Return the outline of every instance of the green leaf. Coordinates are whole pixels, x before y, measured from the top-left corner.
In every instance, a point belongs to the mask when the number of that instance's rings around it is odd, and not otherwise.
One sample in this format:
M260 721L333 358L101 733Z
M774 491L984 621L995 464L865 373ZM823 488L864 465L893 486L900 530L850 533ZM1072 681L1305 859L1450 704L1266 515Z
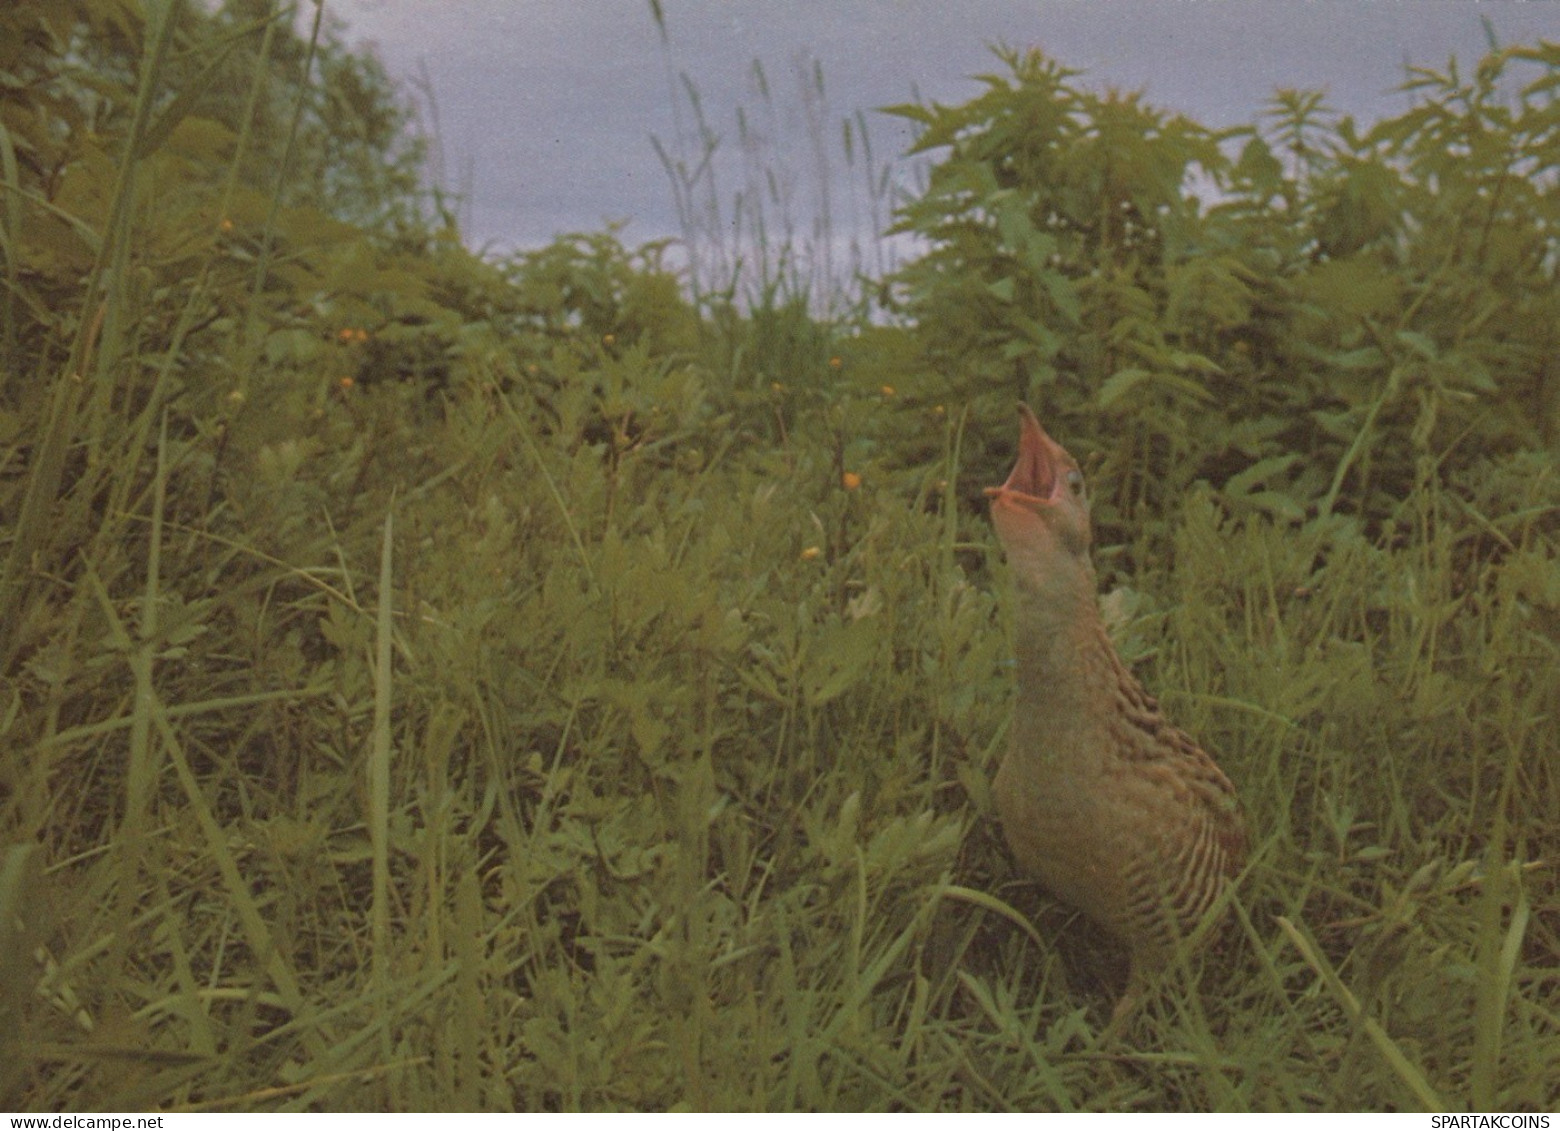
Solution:
M1437 360L1441 354L1434 342L1422 333L1410 330L1399 330L1395 336L1397 341L1407 346L1422 357L1428 360Z
M1260 460L1226 481L1224 489L1228 495L1248 495L1256 485L1269 485L1278 479L1301 459L1299 455L1291 453Z
M241 40L241 35L232 37L220 48L203 69L192 78L187 83L150 123L137 142L134 157L141 160L160 148L174 130L194 108L221 73L228 59Z
M1151 372L1143 368L1129 367L1117 371L1102 384L1096 396L1096 404L1102 408L1110 408L1131 390L1140 384L1152 378Z

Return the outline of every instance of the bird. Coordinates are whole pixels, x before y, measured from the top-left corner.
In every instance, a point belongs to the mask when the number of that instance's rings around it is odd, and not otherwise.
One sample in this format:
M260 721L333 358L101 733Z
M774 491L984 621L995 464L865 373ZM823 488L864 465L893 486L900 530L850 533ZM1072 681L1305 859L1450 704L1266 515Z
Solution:
M1130 958L1126 988L1112 1015L1113 1028L1144 999L1154 978L1174 964L1200 923L1243 867L1248 851L1247 827L1235 788L1213 758L1185 732L1172 724L1117 654L1101 619L1091 553L1092 527L1084 480L1076 460L1046 433L1030 407L1020 403L1021 433L1017 462L1005 483L986 489L992 520L1009 565L1012 585L1016 694L1008 749L991 784L994 808L1017 866L1124 944Z

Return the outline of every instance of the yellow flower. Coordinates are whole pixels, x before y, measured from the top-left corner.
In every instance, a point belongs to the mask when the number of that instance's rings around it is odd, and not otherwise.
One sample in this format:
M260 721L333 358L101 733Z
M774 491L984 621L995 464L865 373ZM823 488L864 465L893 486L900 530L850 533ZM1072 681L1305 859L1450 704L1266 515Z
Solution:
M892 397L896 395L896 390L892 385L884 384L880 390L883 397Z
M834 369L838 369L842 367L842 360L839 356L834 356L829 359L828 365Z
M348 392L355 386L355 381L353 377L349 376L344 376L338 381L339 388L344 392Z
M842 486L847 490L855 490L861 486L862 480L860 475L854 472L847 471L842 474Z
M809 546L802 550L800 555L801 561L811 561L817 559L822 553L821 549L817 546Z

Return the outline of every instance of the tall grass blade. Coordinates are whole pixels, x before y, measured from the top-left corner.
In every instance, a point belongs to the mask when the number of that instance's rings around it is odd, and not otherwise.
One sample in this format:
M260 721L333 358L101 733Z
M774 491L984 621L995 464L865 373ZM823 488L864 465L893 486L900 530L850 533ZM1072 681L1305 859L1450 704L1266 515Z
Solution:
M380 562L374 672L374 707L372 741L368 759L369 810L367 817L372 849L372 960L374 992L384 1011L389 1012L391 963L390 928L391 901L389 863L390 788L393 747L391 725L393 678L393 504L385 516ZM384 1028L381 1032L381 1053L388 1059L391 1049L390 1032Z
M1287 917L1277 916L1275 921L1306 962L1318 975L1334 998L1353 1022L1363 1028L1369 1039L1393 1071L1428 1112L1441 1112L1449 1110L1445 1102L1420 1071L1375 1019L1366 1015L1360 1003L1342 982L1331 965Z

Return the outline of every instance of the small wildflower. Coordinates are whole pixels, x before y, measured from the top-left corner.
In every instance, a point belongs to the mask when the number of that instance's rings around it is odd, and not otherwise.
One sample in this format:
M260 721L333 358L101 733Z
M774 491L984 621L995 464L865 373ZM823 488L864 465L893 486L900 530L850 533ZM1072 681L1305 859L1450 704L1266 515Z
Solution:
M811 561L817 559L821 554L821 549L817 546L808 546L801 551L800 557L802 561Z
M896 390L894 386L885 383L880 390L882 396L886 398L890 398L896 395Z
M231 233L235 226L232 220L224 217L219 223L219 230L224 233Z
M842 474L842 486L847 490L856 490L861 486L862 480L860 475L854 472L847 471Z
M834 356L829 359L828 364L830 368L838 370L842 367L842 360L839 356Z
M241 404L246 400L245 395L240 389L234 389L229 393L227 398L230 403L236 404Z
M540 374L540 366L534 363L530 363L526 367L527 374L534 377Z
M615 344L616 338L615 334L610 333L603 335L602 341L605 346L611 347Z
M946 411L944 405L938 405L933 409L934 415L941 417L945 415Z
M784 392L784 387L779 381L775 381L771 382L771 392L780 393Z
M349 376L343 376L338 383L339 387L344 393L349 391L355 386L355 381L353 377Z

